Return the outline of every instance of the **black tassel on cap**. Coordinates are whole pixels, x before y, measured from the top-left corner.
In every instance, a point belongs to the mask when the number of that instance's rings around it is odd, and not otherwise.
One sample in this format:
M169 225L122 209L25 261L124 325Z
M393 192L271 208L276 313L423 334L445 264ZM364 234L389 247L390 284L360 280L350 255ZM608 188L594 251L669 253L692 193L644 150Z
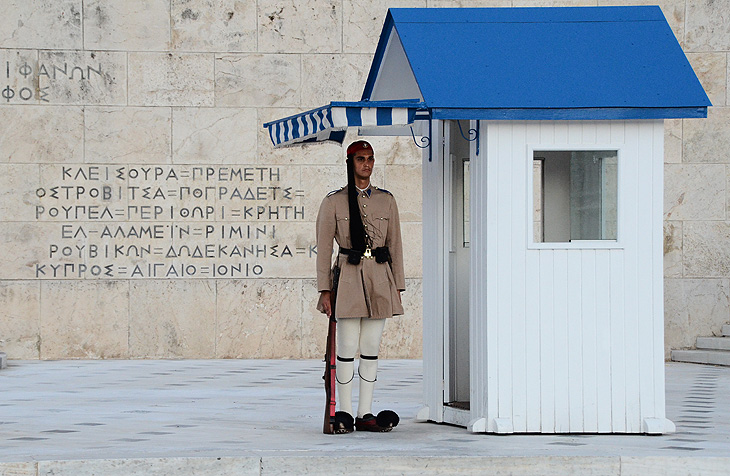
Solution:
M350 220L350 230L351 248L362 253L366 249L365 236L365 232L358 202L358 192L355 186L354 169L352 158L348 158L346 162L347 166L348 182L348 199ZM354 254L349 254L348 261L352 264L359 264L361 256Z

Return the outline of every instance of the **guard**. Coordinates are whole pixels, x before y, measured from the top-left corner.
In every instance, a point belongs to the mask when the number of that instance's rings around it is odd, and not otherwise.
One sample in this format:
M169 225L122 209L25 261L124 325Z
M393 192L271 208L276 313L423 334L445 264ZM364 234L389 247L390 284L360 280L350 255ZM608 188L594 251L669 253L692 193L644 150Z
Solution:
M404 313L400 294L405 288L403 258L399 216L395 198L390 192L371 185L370 180L375 161L372 145L365 141L356 141L347 148L347 161L348 185L327 195L322 202L316 222L317 240L317 279L320 296L317 308L328 316L335 312L337 324L337 357L336 376L340 410L335 417L335 433L350 433L355 427L359 431L387 432L398 424L399 419L396 413L388 410L379 413L376 418L372 413L373 392L377 374L379 347L386 319ZM352 399L352 385L354 378L354 361L358 348L360 353L358 372L360 382L357 418L353 420ZM340 248L334 265L340 268L335 309L331 306L331 291L334 285L331 259L334 240Z

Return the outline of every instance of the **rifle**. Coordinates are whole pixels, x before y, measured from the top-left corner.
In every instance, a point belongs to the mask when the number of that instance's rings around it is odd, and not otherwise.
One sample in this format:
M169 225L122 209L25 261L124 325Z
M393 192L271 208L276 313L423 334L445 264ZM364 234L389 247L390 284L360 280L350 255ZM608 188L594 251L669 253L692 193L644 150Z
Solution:
M330 295L331 313L329 319L329 324L326 347L325 360L325 372L323 378L325 382L326 404L324 418L323 432L326 434L334 434L336 402L336 394L335 390L336 378L336 319L335 315L337 291L340 272L339 266L335 265L333 269L333 281Z

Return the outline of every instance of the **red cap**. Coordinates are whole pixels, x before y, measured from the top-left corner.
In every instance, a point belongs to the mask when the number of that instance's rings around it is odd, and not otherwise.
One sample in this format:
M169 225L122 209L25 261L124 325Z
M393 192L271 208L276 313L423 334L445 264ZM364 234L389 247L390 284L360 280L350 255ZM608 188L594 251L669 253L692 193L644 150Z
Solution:
M359 140L352 143L348 146L346 153L347 156L352 156L357 152L361 150L368 150L372 151L372 146L368 142L363 140Z

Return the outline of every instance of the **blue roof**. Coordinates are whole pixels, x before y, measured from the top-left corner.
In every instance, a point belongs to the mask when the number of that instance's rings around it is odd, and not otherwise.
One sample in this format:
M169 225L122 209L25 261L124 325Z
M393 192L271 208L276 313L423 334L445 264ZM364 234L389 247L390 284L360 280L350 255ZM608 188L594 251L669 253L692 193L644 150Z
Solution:
M434 118L533 119L605 119L706 117L706 108L712 105L658 6L632 6L625 7L489 8L409 8L389 10L362 99L370 99L392 30L396 31L424 101L432 111Z

